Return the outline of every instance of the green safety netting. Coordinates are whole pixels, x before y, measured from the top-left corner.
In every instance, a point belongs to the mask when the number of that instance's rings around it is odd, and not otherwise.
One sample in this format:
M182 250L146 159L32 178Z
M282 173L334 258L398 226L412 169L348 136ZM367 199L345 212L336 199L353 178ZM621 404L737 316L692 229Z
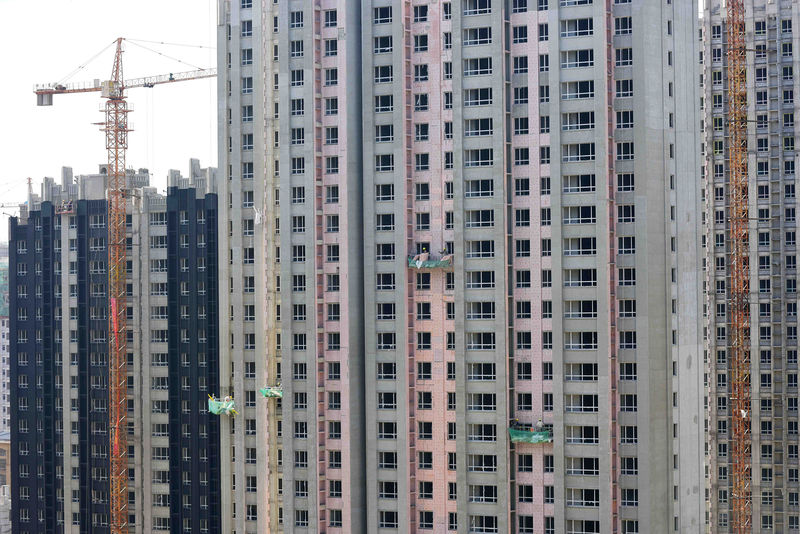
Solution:
M419 259L415 257L408 257L408 266L411 268L421 269L444 268L450 267L452 264L452 257L448 256L438 260L428 259Z
M235 409L235 403L232 397L228 396L223 399L217 399L213 396L209 395L208 405L209 409L213 414L220 415L231 415L235 416L238 413Z
M268 398L282 398L283 394L282 387L280 386L268 386L262 388L259 390L263 397Z
M552 442L552 432L550 429L534 430L528 430L509 428L509 433L511 441L515 443L548 443Z

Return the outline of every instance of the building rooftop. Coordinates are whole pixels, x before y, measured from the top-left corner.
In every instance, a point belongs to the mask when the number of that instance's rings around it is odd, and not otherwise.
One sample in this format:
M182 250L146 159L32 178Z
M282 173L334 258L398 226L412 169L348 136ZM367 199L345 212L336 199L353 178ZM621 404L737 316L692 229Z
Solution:
M40 210L42 202L50 202L56 206L57 211L67 209L74 200L101 200L107 198L108 164L100 164L98 173L74 176L71 167L62 167L60 185L51 177L45 177L42 182L39 195L30 191L28 201L20 205L20 222L24 224L28 217L28 212ZM190 159L190 177L183 177L178 170L169 170L167 178L167 188L176 187L180 189L195 188L199 196L203 196L207 193L216 193L216 168L201 168L198 159ZM127 188L133 201L156 205L166 202L166 197L158 192L156 188L150 186L150 174L147 168L127 169Z

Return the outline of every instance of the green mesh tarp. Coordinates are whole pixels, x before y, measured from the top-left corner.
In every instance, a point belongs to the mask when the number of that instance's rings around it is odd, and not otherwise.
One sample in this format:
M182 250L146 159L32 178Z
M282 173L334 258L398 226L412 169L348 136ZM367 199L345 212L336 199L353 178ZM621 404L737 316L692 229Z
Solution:
M510 428L509 433L511 441L515 443L548 443L552 442L552 432L549 430L542 430L540 431L516 429Z
M223 399L217 399L213 396L209 396L208 405L209 409L213 414L220 415L236 415L235 404L234 400L230 397L226 397Z
M267 386L259 390L263 397L268 398L282 398L283 394L282 388L279 386L273 387Z
M452 260L449 258L437 260L420 260L412 257L408 259L408 266L411 268L422 269L445 268L452 266Z

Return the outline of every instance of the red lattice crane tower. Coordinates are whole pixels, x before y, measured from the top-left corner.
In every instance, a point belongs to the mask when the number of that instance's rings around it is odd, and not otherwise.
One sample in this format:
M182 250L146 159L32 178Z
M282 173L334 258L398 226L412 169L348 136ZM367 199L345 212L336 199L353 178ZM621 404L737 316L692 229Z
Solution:
M107 99L105 106L105 123L102 129L106 135L106 146L108 158L108 228L109 280L109 394L110 402L109 419L110 459L110 530L112 534L127 532L128 516L127 400L126 299L126 208L125 191L126 171L125 160L128 143L128 108L124 93L122 73L122 39L118 39L111 79L102 90L103 97Z
M107 181L108 198L109 336L109 384L110 534L128 534L128 505L127 375L126 236L126 151L128 147L128 107L125 94L126 89L136 87L152 87L157 84L211 77L216 75L214 68L127 80L123 79L123 38L118 38L110 80L98 84L72 85L50 84L36 88L38 105L52 105L52 95L100 91L105 100L105 122L100 125L104 133L108 160Z
M727 9L728 144L729 198L729 248L730 281L729 298L731 378L732 424L731 445L732 453L731 532L738 534L750 533L752 529L751 443L751 372L750 331L750 298L748 180L747 149L747 107L746 74L745 9L743 0L727 0Z

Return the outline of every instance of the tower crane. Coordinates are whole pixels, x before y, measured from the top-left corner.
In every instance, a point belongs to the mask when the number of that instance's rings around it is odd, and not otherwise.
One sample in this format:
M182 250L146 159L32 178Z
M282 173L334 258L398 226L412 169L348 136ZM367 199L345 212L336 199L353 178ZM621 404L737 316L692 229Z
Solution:
M749 223L748 205L749 201L747 153L747 96L746 75L745 8L743 0L727 0L727 60L728 96L728 156L730 217L729 222L730 259L729 263L731 267L729 299L731 343L732 459L732 507L731 532L741 534L752 532L752 504L751 387L750 314Z
M216 76L216 69L206 69L124 80L122 59L124 38L117 38L114 59L110 79L101 83L63 85L59 83L39 85L34 89L38 106L51 106L53 95L100 91L105 101L105 121L99 125L104 133L108 160L108 247L109 285L109 388L110 530L110 534L128 534L128 476L127 417L126 284L126 152L128 145L128 107L125 93L127 89L212 77Z

